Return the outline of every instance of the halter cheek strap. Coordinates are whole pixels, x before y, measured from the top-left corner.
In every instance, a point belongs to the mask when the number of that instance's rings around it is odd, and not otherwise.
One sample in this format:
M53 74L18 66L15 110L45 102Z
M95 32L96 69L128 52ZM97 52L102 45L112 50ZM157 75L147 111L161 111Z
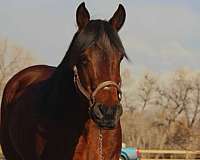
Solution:
M90 104L90 108L94 105L95 101L95 97L96 95L100 90L105 88L108 87L112 86L116 88L118 92L119 96L119 100L121 100L122 94L122 92L120 88L121 86L116 83L117 82L111 81L105 81L99 84L95 90L91 93L90 93L85 89L81 83L78 73L77 67L75 66L73 67L74 73L74 83L78 90L88 99Z

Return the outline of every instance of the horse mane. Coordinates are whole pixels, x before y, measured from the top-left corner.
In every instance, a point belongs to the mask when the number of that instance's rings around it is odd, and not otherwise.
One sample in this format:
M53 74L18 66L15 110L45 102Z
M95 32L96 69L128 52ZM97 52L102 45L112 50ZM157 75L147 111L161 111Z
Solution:
M67 65L66 64L70 66L76 64L79 59L80 55L81 54L85 51L84 50L91 46L92 44L100 42L102 43L99 43L101 48L114 48L121 53L128 59L128 57L123 46L121 41L116 30L114 30L110 23L106 21L102 20L91 20L82 31L75 33L71 43L67 52L59 66L56 68L60 69L63 65Z

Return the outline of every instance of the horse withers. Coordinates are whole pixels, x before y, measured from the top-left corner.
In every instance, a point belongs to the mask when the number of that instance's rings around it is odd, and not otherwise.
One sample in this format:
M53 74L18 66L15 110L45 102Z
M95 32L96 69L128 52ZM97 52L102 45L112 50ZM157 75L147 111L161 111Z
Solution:
M121 98L121 90L120 63L123 57L127 57L123 46L118 35L118 32L124 24L125 18L125 8L120 4L117 10L109 21L99 20L90 20L90 15L83 2L79 6L76 12L76 19L78 27L78 31L76 32L65 56L61 62L57 67L53 67L41 65L30 67L20 72L9 81L6 86L3 95L1 110L1 142L2 150L7 160L53 160L57 159L64 160L118 160L120 155L122 137L121 133L120 118L122 113Z

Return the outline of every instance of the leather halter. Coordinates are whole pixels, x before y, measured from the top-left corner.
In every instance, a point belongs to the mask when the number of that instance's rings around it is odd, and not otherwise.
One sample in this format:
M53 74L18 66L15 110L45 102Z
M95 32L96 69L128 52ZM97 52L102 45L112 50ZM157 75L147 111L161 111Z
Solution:
M74 83L75 85L79 90L89 101L90 105L89 107L91 108L95 103L95 97L98 92L102 89L106 89L104 88L109 87L111 86L116 88L118 92L118 96L119 100L121 100L122 94L122 92L120 88L121 87L119 83L119 86L116 82L112 81L105 81L99 84L96 88L92 93L90 93L85 89L81 83L78 73L78 71L76 65L73 67L74 75Z

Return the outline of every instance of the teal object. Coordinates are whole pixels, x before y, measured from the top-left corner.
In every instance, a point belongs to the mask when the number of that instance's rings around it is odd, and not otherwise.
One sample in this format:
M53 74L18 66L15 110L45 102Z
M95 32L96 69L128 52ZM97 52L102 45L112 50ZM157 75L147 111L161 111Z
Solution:
M138 158L139 155L137 154L139 153L138 150L132 147L124 147L126 148L122 148L121 151L121 159L119 160L140 160L139 156Z

